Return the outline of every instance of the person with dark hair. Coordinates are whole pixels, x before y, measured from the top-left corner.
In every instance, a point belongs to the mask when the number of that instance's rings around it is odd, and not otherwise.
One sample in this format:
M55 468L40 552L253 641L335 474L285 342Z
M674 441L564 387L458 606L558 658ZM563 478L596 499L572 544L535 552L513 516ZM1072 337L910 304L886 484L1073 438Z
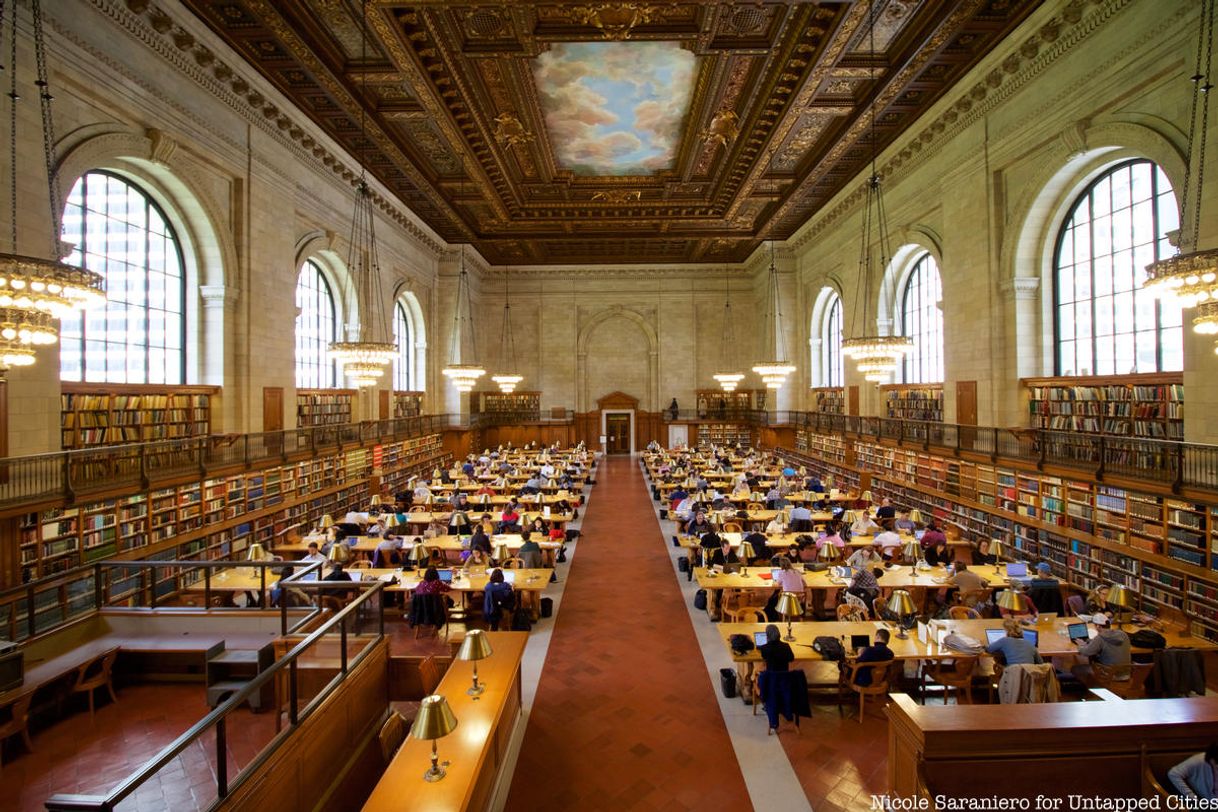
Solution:
M1218 799L1218 781L1214 778L1218 770L1218 742L1210 744L1204 751L1195 754L1172 767L1168 774L1169 781L1180 795L1186 798L1203 799Z
M924 551L937 546L941 541L946 546L946 536L938 526L935 520L932 518L927 523L926 529L919 543Z
M450 591L450 587L444 581L440 580L438 571L435 566L428 566L424 574L423 579L414 590L416 594L444 594Z
M943 565L945 566L952 561L952 555L949 551L946 538L943 538L932 546L924 548L924 557L928 565L933 567Z
M722 538L720 548L715 550L711 555L709 561L709 565L713 566L717 565L722 566L729 564L740 564L741 560L733 548L730 540L726 538Z
M345 581L349 582L353 581L350 573L346 572L341 562L335 562L330 572L321 580L328 581ZM332 590L328 590L322 593L325 596L334 597L344 602L352 596L352 592L348 591Z
M485 529L482 525L478 525L475 529L473 536L471 537L469 547L471 551L480 551L489 556L492 552L492 545Z
M857 662L864 663L885 663L894 660L894 654L887 644L890 638L890 633L888 629L882 628L876 631L874 644L863 649L857 657ZM858 671L855 681L856 685L865 686L873 685L875 668L866 668Z
M543 566L542 557L542 550L538 543L533 539L530 531L527 530L522 533L522 545L518 551L517 555L524 563L525 568L532 569L538 569Z
M514 593L511 585L507 583L502 570L496 567L490 574L487 585L484 591L484 616L493 631L498 631L505 610L511 611L514 607L515 603Z
M758 647L758 651L765 663L767 671L787 671L794 660L794 653L790 645L782 640L779 628L773 624L768 624L765 630L767 642Z

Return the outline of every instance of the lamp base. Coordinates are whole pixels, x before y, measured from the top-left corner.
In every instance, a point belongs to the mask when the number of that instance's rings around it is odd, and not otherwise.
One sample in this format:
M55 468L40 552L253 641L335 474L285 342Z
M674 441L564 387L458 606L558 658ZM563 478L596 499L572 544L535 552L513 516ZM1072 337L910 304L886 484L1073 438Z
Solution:
M900 627L896 637L903 640L908 639L908 635L903 627Z
M437 782L443 779L446 775L446 770L437 765L428 769L423 776L425 781L430 782Z
M485 692L485 685L475 682L466 692L468 696L478 697Z

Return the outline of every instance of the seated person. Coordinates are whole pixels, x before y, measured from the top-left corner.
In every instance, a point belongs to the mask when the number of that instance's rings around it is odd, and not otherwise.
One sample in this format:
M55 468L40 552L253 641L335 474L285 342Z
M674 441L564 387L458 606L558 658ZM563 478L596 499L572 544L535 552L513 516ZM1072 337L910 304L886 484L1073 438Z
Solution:
M492 551L492 547L490 538L484 526L480 524L475 527L474 532L470 539L469 548L471 551L480 550L489 555Z
M953 584L962 592L969 592L986 589L988 586L988 582L978 574L969 570L967 564L962 561L955 561L954 566L955 574L952 579Z
M424 538L428 539L442 537L448 535L448 529L446 524L438 517L434 517L428 525L423 534Z
M414 489L412 493L413 500L415 504L426 504L432 499L432 493L426 482L420 481Z
M1107 585L1103 584L1097 586L1088 593L1085 600L1086 610L1089 614L1104 613L1107 611L1108 596L1109 589Z
M440 580L437 567L433 566L428 566L421 581L415 588L415 594L445 594L450 591L450 587L444 581Z
M549 535L549 524L541 517L537 517L529 524L529 531L538 536L543 538Z
M952 561L952 554L949 552L946 539L944 539L933 546L924 549L924 557L927 563L933 567L942 565L945 566Z
M283 584L283 580L293 576L294 568L286 565L278 570L279 580L274 585L270 591L271 606L276 608L285 605L289 607L304 606L309 603L308 597L302 591Z
M977 545L972 554L974 564L979 565L994 565L997 557L989 553L990 545L990 540L982 539Z
M713 532L714 528L702 510L696 512L693 520L687 526L685 530L686 534L691 535L703 536L707 533Z
M798 549L798 560L805 564L817 561L818 549L814 539L806 535L797 537L796 541Z
M335 562L332 567L331 571L321 580L326 581L345 581L350 582L353 580L351 574L345 571L342 562ZM325 596L337 598L341 601L346 601L352 596L352 592L344 590L327 590L322 593Z
M878 539L871 546L860 548L856 551L847 559L846 564L855 569L870 569L877 566L882 566L883 561L881 544Z
M863 649L855 660L861 663L884 663L892 661L895 657L892 651L887 645L890 638L890 633L888 629L882 628L876 631L874 644ZM870 686L874 681L875 668L865 668L858 671L855 680L855 684L861 686Z
M826 535L819 537L816 542L816 548L818 552L826 544L831 544L839 549L843 549L846 545L845 541L841 536L841 525L838 521L833 521L828 524L826 531Z
M880 521L887 519L895 519L896 515L896 510L889 498L884 497L876 511L875 518Z
M991 654L1002 655L1004 665L1035 664L1043 664L1043 659L1038 650L1029 640L1024 637L1022 627L1015 618L1007 618L1003 623L1006 636L995 641L987 646L986 650Z
M744 535L742 540L749 543L757 557L761 557L765 555L768 549L766 536L762 533L757 531L753 531Z
M776 625L768 624L765 629L767 642L758 647L758 652L765 663L767 671L788 671L791 664L794 660L794 654L789 644L782 640L780 629Z
M1078 654L1089 658L1089 663L1076 665L1072 669L1073 674L1088 687L1097 687L1099 683L1091 666L1092 661L1111 668L1116 681L1125 681L1130 678L1131 646L1129 636L1121 629L1101 628L1096 635L1087 642L1078 646Z
M449 522L446 528L446 534L455 536L471 534L473 525L466 513L459 511L454 511L450 517Z
M884 522L881 526L881 532L876 535L873 542L880 548L880 554L886 558L891 558L898 553L903 544L901 537L892 529L890 523Z
M1029 588L1044 587L1057 587L1059 584L1059 580L1052 576L1051 566L1046 562L1043 561L1036 564L1035 573L1029 584Z
M820 479L814 475L807 478L805 485L807 491L818 493L822 493L826 490Z
M806 532L812 530L812 514L810 509L804 505L800 505L791 509L790 516L791 523L790 526L792 531L797 532Z
M500 521L497 527L498 533L511 533L519 531L520 516L518 512L516 504L513 502L507 505L501 515Z
M303 563L325 563L326 557L320 553L318 542L309 542L307 549L307 553L300 561Z
M523 543L516 555L524 562L524 567L530 569L537 569L542 568L542 550L530 531L526 530L522 534Z
M491 560L489 552L481 549L471 549L468 557L464 563L465 569L471 574L478 574L485 573L487 569L491 564Z
M910 511L906 509L898 511L894 524L895 531L912 534L917 528L917 524L910 518Z
M787 529L783 522L781 512L772 519L766 524L765 533L768 535L780 535L785 533Z
M511 585L506 583L504 575L501 569L496 568L490 574L487 585L484 591L484 616L493 631L498 631L499 625L502 621L504 610L511 611L515 606L515 596Z
M864 511L860 511L850 527L850 532L852 536L869 536L879 533L881 529L877 523Z
M877 578L883 576L883 570L879 568L871 569L865 567L854 570L850 584L845 591L849 594L859 598L868 608L872 607L875 599L880 596L880 589Z
M396 537L387 537L378 542L373 554L373 567L397 567L402 563L400 551L402 546L401 539Z
M781 592L791 592L802 597L806 588L802 573L794 569L791 561L785 556L778 556L776 560L778 569L774 582Z
M740 499L747 499L750 494L749 486L746 480L742 476L736 480L736 481L731 494L733 498Z
M1186 798L1209 799L1218 798L1218 782L1215 777L1218 773L1218 742L1208 745L1205 751L1197 753L1172 767L1168 774L1169 781L1178 794Z
M723 566L729 564L740 564L741 560L737 554L733 549L729 540L725 538L721 540L720 547L710 554L709 563L710 566L718 565Z
M946 536L938 526L933 518L927 524L926 529L920 541L921 546L924 551L935 546L941 542L946 546Z

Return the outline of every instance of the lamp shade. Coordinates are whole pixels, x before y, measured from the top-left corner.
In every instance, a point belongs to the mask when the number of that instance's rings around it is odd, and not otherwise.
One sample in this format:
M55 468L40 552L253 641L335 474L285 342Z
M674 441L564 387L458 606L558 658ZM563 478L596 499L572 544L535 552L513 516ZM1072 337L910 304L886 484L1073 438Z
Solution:
M1012 589L1008 589L998 593L995 599L996 605L1003 609L1014 612L1028 612L1030 601L1027 596Z
M803 610L796 594L791 592L782 592L779 598L775 608L777 612L785 618L796 617L801 615Z
M823 543L817 553L817 557L820 561L829 562L838 560L839 556L837 547L831 543Z
M420 543L415 545L412 549L410 555L410 559L418 563L423 563L429 560L430 552L426 546Z
M495 559L502 562L512 557L508 544L505 542L499 542L495 547Z
M350 558L350 551L347 545L340 541L336 541L331 546L328 554L328 558L331 562L340 563L346 563Z
M861 501L872 502L872 492L868 490L862 492L861 497Z
M480 629L473 629L468 631L457 653L457 659L468 661L474 661L484 659L490 656L493 652L490 642L485 632Z
M902 548L902 556L908 561L916 561L921 555L922 551L919 543L915 540L911 540L905 542Z
M1114 583L1109 587L1106 599L1106 603L1110 606L1121 608L1130 608L1134 606L1134 601L1130 590L1122 584Z
M910 511L910 519L917 524L921 524L923 522L923 518L921 513L919 509L914 509Z
M907 590L894 590L887 603L887 609L900 617L906 617L915 614L916 608Z
M844 524L848 525L853 524L857 517L854 511L848 510L843 513L840 520Z
M458 527L462 527L469 524L467 516L462 512L457 511L453 514L450 520L451 524Z
M999 539L993 539L989 546L989 554L993 555L996 561L1000 560L1004 555L1008 555L1007 546L1004 542Z
M320 517L319 526L323 529L330 529L334 524L334 520L330 514L325 514Z
M378 494L373 494L371 497L370 504L374 506L378 506L382 504L382 497Z
M247 556L247 560L256 562L270 560L272 557L265 549L261 543L255 542L249 548Z
M434 740L445 737L454 731L457 726L458 722L449 705L446 698L442 695L435 694L423 698L416 717L411 729L411 735L415 738L423 740Z

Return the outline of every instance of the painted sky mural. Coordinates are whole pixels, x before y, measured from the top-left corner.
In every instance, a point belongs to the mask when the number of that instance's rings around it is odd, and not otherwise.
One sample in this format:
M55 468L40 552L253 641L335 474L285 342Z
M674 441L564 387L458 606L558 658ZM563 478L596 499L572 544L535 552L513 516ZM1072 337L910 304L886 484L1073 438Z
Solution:
M695 66L695 55L673 42L619 42L611 43L558 43L538 57L533 68L549 133L560 165L581 175L646 175L671 166L680 136L681 126L689 105Z

